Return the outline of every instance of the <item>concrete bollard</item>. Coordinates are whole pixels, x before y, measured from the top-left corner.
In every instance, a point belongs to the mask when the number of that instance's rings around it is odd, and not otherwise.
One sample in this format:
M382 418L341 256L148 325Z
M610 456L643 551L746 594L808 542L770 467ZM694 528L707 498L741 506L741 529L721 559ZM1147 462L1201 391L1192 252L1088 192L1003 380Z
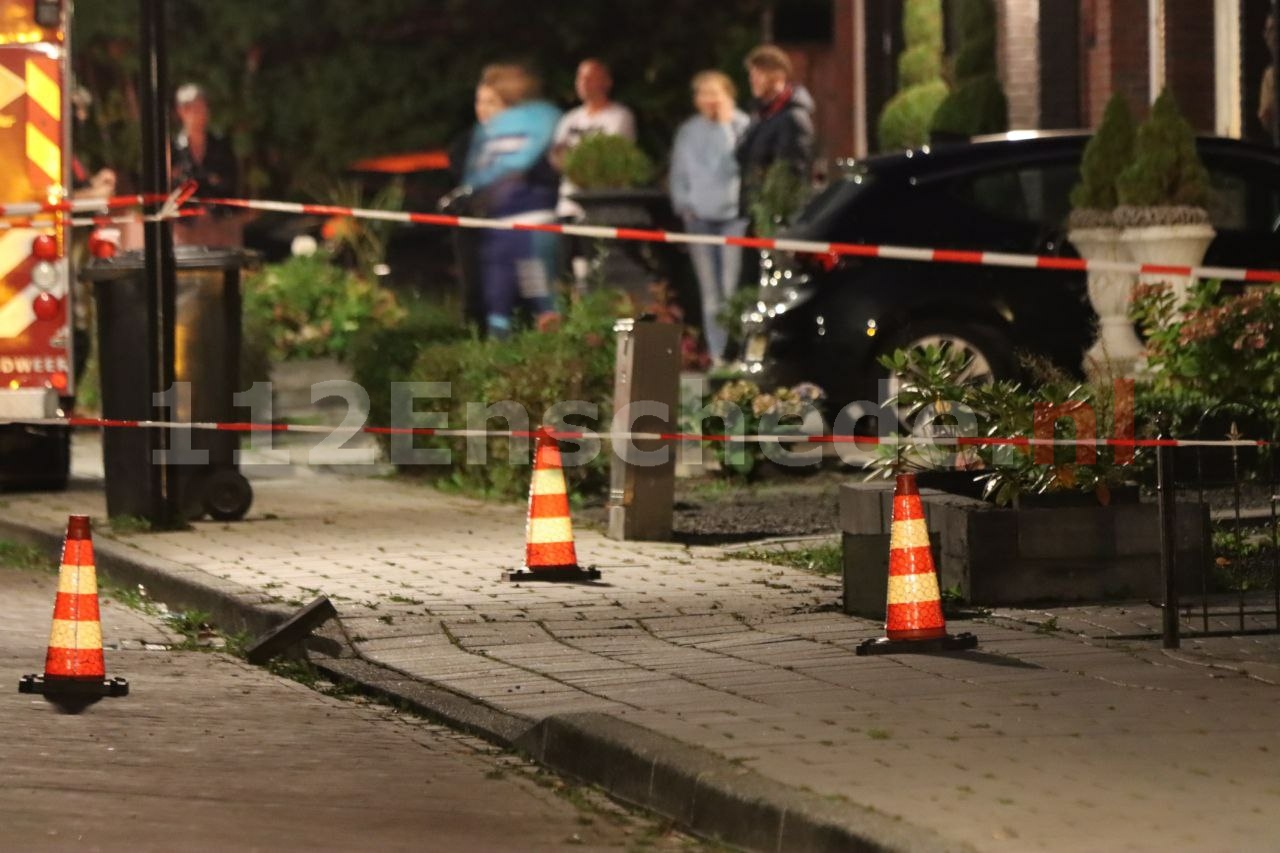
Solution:
M675 324L625 319L615 325L617 351L613 432L675 432L679 409L680 327ZM676 451L669 440L616 441L611 443L610 496L608 506L608 537L620 540L666 541L672 538Z

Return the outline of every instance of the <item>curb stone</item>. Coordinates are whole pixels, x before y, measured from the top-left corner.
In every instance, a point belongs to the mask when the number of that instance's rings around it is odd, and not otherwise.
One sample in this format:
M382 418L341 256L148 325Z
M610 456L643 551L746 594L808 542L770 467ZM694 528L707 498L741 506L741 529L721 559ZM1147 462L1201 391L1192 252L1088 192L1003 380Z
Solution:
M521 751L548 768L596 786L619 799L668 818L700 835L752 850L818 853L853 851L910 851L916 853L974 850L965 845L866 806L832 800L784 785L705 750L603 713L559 713L536 720L508 713L468 697L363 659L313 656L312 661L325 674L354 682L372 694L405 703L418 712L499 745ZM97 568L117 584L145 584L148 596L173 608L204 609L221 628L260 633L281 623L294 612L257 591L189 567L146 555L107 536L94 539ZM0 536L44 550L55 558L61 551L63 533L0 519Z

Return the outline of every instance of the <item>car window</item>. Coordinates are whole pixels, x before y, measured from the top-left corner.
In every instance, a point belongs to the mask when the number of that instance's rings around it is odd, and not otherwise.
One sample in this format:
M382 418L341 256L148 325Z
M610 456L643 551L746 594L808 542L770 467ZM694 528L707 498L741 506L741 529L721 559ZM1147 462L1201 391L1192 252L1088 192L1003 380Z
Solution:
M1069 211L1069 192L1078 180L1078 168L1071 164L1038 164L1024 167L991 172L960 178L952 187L953 194L996 218L1018 221L1052 229L1058 227L1064 222Z
M1270 233L1280 213L1280 188L1256 177L1219 166L1210 166L1209 171L1211 190L1209 209L1211 220L1216 229L1252 233Z

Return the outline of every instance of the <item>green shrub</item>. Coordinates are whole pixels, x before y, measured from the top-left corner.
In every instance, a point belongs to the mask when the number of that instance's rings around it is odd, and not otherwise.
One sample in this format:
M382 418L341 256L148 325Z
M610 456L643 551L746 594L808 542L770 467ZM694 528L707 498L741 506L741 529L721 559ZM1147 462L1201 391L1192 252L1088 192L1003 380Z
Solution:
M1008 112L1007 101L996 75L984 75L961 82L938 107L933 117L932 131L942 134L951 134L969 137L1006 130L1008 126Z
M899 393L884 405L899 408L914 422L917 435L949 439L962 435L988 437L1084 437L1060 433L1059 423L1047 420L1050 412L1037 412L1037 404L1081 412L1092 425L1096 436L1114 435L1118 403L1114 384L1083 383L1045 365L1035 389L1008 381L979 385L967 379L972 361L957 351L933 345L909 350L900 349L880 359L880 364L899 378ZM974 479L983 483L983 497L1003 506L1017 502L1020 496L1068 491L1093 492L1101 504L1110 503L1110 488L1130 481L1134 472L1124 448L1099 447L1092 462L1079 465L1075 446L1054 447L1046 460L1043 450L1004 444L958 447L947 444L915 443L881 447L877 459L871 463L871 478L892 476L896 472L910 470L951 469L977 472ZM920 423L921 414L931 418L928 427Z
M632 141L624 137L599 133L593 133L585 137L565 156L564 173L580 190L638 188L650 184L654 178L655 170L650 158Z
M898 58L898 71L900 84L904 90L941 81L942 69L942 58L940 52L932 45L919 45L903 52Z
M986 75L995 75L997 71L996 56L996 40L994 30L977 34L962 43L954 58L953 73L958 81Z
M326 357L346 358L352 339L366 324L393 325L401 318L402 312L392 292L332 263L328 253L321 251L309 256L293 256L281 264L268 265L245 279L243 305L245 328L266 336L267 351L273 361Z
M1004 131L1008 129L1008 104L996 74L996 15L992 0L957 0L959 43L952 60L953 87L951 93L934 114L931 129L934 133L967 137Z
M906 0L903 10L903 29L904 41L909 50L915 47L927 46L935 48L940 52L943 44L943 18L941 0Z
M776 160L765 172L759 191L753 195L749 210L755 235L764 238L772 237L800 211L808 199L810 192L810 185L797 170L794 163L786 160Z
M611 418L614 375L614 351L612 326L625 309L617 291L602 290L571 300L557 329L523 331L505 340L472 338L424 345L400 381L450 382L450 399L427 408L448 413L450 428L467 428L467 403L485 406L509 401L528 413L530 429L542 425L550 407L562 402L577 401L599 404L599 417L590 421L576 416L567 428L607 429ZM424 471L467 492L514 500L527 495L531 462L528 452L512 456L513 441L505 438L483 439L487 458L484 464L469 464L466 442L458 439L432 438L417 440L417 447L448 448L453 456L449 468ZM573 494L600 493L607 483L608 454L602 451L589 464L565 469ZM389 412L389 397L371 404ZM370 388L370 393L389 394L391 389ZM490 425L497 430L507 428L499 419Z
M942 31L943 18L941 0L906 0L904 8L903 33L906 46L898 61L899 91L883 108L878 121L878 139L881 148L887 150L919 147L928 142L928 132L934 111L946 96L948 89L941 77L943 40Z
M919 147L927 143L929 138L928 130L940 105L947 99L949 89L941 79L936 79L927 84L916 86L898 93L890 100L881 114L878 129L878 138L883 149L903 149Z
M1118 205L1116 183L1119 176L1132 160L1135 141L1135 125L1127 99L1120 93L1115 93L1108 102L1098 129L1085 147L1081 168L1081 181L1072 190L1070 199L1073 209L1103 210L1110 211Z
M379 426L389 425L391 418L390 383L406 380L425 345L439 346L463 340L470 336L471 331L461 320L460 311L449 305L438 304L419 299L408 303L405 315L395 324L370 324L360 331L352 341L350 361L354 381L366 390L370 397L369 423Z
M1191 422L1192 416L1214 407L1226 405L1256 410L1272 423L1280 422L1280 350L1274 343L1280 332L1280 288L1253 288L1240 295L1223 296L1219 281L1197 282L1181 310L1175 306L1172 291L1164 286L1140 286L1134 296L1134 313L1147 338L1148 380L1139 386L1140 398L1155 401L1144 406L1149 412L1163 407L1170 414L1184 413ZM1185 429L1194 423L1177 424Z
M1181 113L1171 92L1166 88L1153 104L1150 116L1137 131L1133 162L1117 178L1117 196L1120 204L1137 207L1170 207L1179 206L1206 208L1209 203L1209 177L1196 151L1194 131Z

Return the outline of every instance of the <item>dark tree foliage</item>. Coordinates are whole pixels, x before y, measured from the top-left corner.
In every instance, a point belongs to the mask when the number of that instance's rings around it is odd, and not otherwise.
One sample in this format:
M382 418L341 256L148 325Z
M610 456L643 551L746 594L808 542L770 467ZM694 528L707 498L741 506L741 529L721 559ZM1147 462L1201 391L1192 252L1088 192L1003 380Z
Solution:
M171 82L200 81L209 90L216 128L231 135L252 192L301 194L337 177L345 166L364 156L443 147L472 124L472 91L480 70L488 62L509 59L528 61L544 75L547 97L565 107L573 102L573 73L578 59L601 56L615 67L616 96L636 110L643 149L664 162L675 126L691 111L688 81L696 71L717 66L745 83L740 60L758 36L762 0L708 3L703 0L612 0L606 3L569 0L273 0L169 0ZM126 176L137 171L137 3L79 3L74 33L77 74L97 99L87 125L79 129L78 149L89 166L114 165Z

